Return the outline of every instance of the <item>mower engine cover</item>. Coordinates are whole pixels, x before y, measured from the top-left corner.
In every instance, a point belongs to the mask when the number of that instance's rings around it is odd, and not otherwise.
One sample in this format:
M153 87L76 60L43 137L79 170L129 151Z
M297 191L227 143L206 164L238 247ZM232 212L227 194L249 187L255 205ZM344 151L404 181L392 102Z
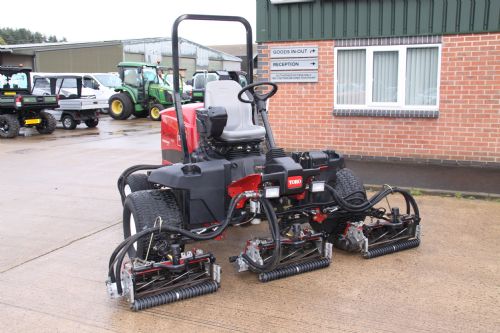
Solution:
M183 156L180 136L179 135L177 120L175 108L172 107L162 111L161 120L161 138L162 160L162 165L171 165L169 164L180 162ZM189 153L191 153L199 147L199 135L197 127L197 114L196 110L203 108L204 103L194 103L185 105L182 108Z

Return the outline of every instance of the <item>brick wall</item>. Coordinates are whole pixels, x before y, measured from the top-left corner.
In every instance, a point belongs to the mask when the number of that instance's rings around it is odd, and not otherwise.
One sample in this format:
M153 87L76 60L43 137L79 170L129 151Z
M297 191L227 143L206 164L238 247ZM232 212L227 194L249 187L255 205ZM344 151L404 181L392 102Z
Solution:
M269 79L269 47L289 45L319 45L319 83L279 83L279 92L270 101L270 119L278 145L288 150L321 149L329 147L353 157L399 160L425 160L431 162L488 165L500 167L500 33L442 36L441 80L439 118L410 118L355 116L333 116L334 86L333 80L334 62L334 41L326 41L266 43L259 46L259 80Z

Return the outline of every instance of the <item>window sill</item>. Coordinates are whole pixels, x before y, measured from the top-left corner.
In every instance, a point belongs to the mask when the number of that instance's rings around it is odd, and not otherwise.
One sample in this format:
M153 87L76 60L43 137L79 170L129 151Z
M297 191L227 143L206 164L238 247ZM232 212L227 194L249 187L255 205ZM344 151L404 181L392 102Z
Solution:
M333 109L333 116L354 117L381 117L404 118L439 118L439 110L387 110L365 109Z

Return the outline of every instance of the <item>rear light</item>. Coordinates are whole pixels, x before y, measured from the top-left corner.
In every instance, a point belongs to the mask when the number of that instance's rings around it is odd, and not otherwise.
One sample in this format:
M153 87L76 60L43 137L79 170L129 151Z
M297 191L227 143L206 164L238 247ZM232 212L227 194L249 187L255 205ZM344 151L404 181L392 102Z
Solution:
M16 107L22 107L22 105L23 97L21 96L17 96L15 102Z

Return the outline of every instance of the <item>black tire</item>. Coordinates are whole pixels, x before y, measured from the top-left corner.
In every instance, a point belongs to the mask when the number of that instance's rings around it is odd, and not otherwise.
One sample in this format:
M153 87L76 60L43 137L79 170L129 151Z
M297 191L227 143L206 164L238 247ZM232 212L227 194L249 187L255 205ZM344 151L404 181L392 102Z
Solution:
M119 93L110 97L109 102L109 114L113 119L120 120L124 120L128 119L134 110L134 106L131 99L127 94L123 93Z
M340 170L336 174L336 180L333 186L336 192L343 198L347 201L352 204L358 205L362 203L366 200L366 192L364 187L361 181L350 169L345 168Z
M99 119L98 118L95 118L91 119L85 120L85 125L89 128L94 128L98 125L99 121Z
M182 216L176 200L172 192L168 190L149 190L145 191L139 191L131 193L126 199L124 204L123 219L123 229L125 238L130 237L134 230L131 226L131 221L135 227L135 231L141 231L153 227L158 215L162 218L164 225L169 225L177 227L182 227ZM144 237L136 243L137 248L130 247L128 253L130 257L136 257L144 259L148 250L150 237ZM147 259L155 258L155 254L150 251L150 255ZM130 220L133 215L133 221Z
M159 121L161 120L161 116L160 111L164 109L164 106L161 104L153 104L150 109L149 112L149 116L151 120L155 121Z
M139 118L147 118L148 116L148 112L146 110L138 111L134 110L133 113L134 117Z
M135 173L128 176L125 182L125 186L124 190L126 196L131 193L139 191L146 190L155 189L153 185L153 184L148 181L148 177L146 174L140 173Z
M64 129L69 130L73 130L76 128L77 124L73 117L71 115L67 115L67 114L62 117L61 121Z
M360 179L349 169L344 168L337 171L335 181L328 181L328 185L332 186L337 193L348 202L352 204L359 205L366 201L366 191ZM364 214L354 213L350 213L346 214L337 214L332 217L327 219L321 223L311 222L311 227L317 232L324 231L333 235L333 240L335 240L337 235L343 232L345 228L346 222L350 221L353 222L364 220L365 216ZM333 198L329 197L331 201Z
M40 114L41 122L42 123L35 127L40 134L52 134L55 130L57 125L57 121L53 115L45 111L41 111Z
M4 114L6 115L0 115L0 137L5 138L12 138L16 137L19 133L20 125L18 120L16 116L14 115L8 114Z

